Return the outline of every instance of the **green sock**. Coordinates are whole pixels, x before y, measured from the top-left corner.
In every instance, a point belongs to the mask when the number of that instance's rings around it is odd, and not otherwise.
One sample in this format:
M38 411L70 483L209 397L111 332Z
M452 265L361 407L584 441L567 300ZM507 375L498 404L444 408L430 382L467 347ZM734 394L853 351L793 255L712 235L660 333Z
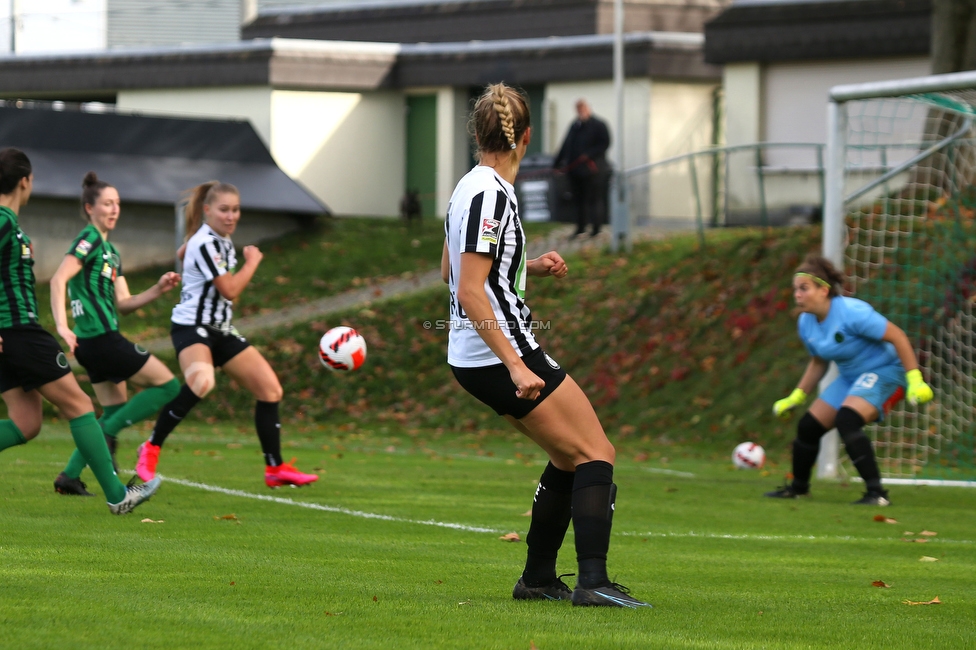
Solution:
M105 422L113 415L125 406L125 402L119 404L104 406L102 416L98 420L99 426L100 424L105 432Z
M15 446L25 444L27 441L20 430L12 420L0 420L0 451Z
M125 486L116 475L112 463L110 453L104 439L103 433L92 411L69 421L72 436L77 448L89 465L105 494L107 502L112 504L121 502L125 496L126 492Z
M80 477L82 472L87 465L85 458L77 448L73 452L63 472L67 477L76 479ZM122 408L126 404L111 405L103 407L103 415L98 421L99 425L104 429L104 421Z
M107 417L103 417L102 426L105 434L114 437L124 428L157 414L162 407L176 397L180 389L180 383L175 378L162 385L145 389L121 406L118 410Z

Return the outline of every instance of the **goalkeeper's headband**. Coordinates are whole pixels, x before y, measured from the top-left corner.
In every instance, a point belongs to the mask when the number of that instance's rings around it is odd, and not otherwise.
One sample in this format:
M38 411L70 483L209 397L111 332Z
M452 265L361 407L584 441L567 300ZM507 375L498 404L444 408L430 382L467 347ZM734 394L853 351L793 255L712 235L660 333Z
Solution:
M815 275L809 273L803 272L795 273L794 277L802 277L809 278L813 280L822 286L827 288L831 288L831 283Z

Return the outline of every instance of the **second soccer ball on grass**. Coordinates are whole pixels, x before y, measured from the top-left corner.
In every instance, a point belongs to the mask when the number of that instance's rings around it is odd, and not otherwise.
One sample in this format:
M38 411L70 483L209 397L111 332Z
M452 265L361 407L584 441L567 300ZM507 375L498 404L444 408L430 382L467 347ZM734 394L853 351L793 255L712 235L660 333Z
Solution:
M339 326L331 329L322 336L319 346L319 355L323 365L332 370L339 371L350 371L358 368L365 362L367 346L364 338L353 328L346 326Z
M765 455L763 447L755 443L749 442L743 442L736 446L732 454L732 461L739 469L756 469L763 466L765 459Z

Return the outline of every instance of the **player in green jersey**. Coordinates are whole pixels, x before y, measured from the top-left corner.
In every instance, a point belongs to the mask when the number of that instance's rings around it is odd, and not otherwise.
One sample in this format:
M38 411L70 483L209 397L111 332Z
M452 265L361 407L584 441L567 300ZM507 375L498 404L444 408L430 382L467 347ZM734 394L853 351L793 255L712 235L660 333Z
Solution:
M19 226L18 215L30 198L33 185L32 167L27 156L19 150L8 148L0 151L0 391L10 419L0 421L0 451L25 443L39 434L42 423L42 397L55 404L69 423L72 436L79 451L92 470L105 493L110 511L114 514L125 514L154 494L160 483L158 478L144 484L127 486L121 483L113 468L110 453L94 414L91 400L81 389L70 369L66 356L52 335L39 326L35 286L33 250L29 239Z
M104 411L99 421L114 458L117 434L125 427L154 415L179 392L179 382L164 364L142 347L125 339L118 330L118 313L131 313L179 285L181 276L174 272L165 272L154 286L135 296L130 295L118 251L108 240L108 235L117 225L120 213L120 199L117 189L90 172L84 177L82 198L83 214L88 224L75 239L51 281L51 304L58 333L88 373L96 395ZM91 496L79 476L87 463L81 453L76 449L67 465L54 482L55 490L62 494ZM68 327L65 303L65 285L68 290L75 327ZM127 393L127 381L145 388L130 400Z

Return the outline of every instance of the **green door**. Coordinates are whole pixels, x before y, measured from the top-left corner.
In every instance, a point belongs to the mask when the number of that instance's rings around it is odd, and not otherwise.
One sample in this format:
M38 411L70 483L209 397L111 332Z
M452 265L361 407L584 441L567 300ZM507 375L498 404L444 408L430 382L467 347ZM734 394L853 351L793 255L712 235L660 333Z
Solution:
M421 202L422 216L427 217L435 216L436 206L436 126L437 114L436 107L437 99L436 95L407 96L406 137L406 190L417 192Z

